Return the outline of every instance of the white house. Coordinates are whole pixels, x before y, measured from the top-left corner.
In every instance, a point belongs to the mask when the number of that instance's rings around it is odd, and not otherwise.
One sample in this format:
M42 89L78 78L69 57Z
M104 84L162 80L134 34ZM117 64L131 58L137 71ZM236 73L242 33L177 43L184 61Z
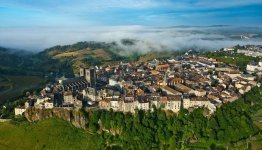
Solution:
M174 112L178 112L180 110L181 106L181 100L168 100L165 107L165 110L170 110Z
M109 85L111 86L115 86L119 88L122 88L124 83L126 82L122 79L115 76L114 76L110 78L109 79Z
M125 101L124 100L123 105L122 111L125 112L129 112L134 113L135 111L135 104L137 104L133 101Z
M149 102L147 101L136 101L136 108L139 109L145 110L149 110Z
M36 106L37 105L46 101L49 101L51 99L47 97L43 97L45 98L38 98L36 102Z
M111 107L114 111L118 111L121 110L122 106L122 103L121 102L123 101L119 101L119 99L114 100L113 98L110 102L110 109Z
M183 108L188 109L190 106L190 99L183 99Z
M253 63L251 63L247 64L246 70L250 72L261 71L262 71L262 62L257 63L259 64Z
M44 104L46 109L51 109L55 106L53 106L53 102L45 102Z
M194 91L196 96L205 96L206 95L206 91L202 89L198 89Z
M15 110L15 114L16 116L21 115L26 111L25 107L16 107Z

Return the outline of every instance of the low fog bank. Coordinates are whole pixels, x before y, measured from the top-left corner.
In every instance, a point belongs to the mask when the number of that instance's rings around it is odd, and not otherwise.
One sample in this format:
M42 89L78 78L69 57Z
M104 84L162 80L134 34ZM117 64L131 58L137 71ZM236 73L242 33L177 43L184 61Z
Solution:
M75 28L46 28L42 27L36 28L0 28L0 46L9 48L29 50L29 51L38 52L44 49L57 45L66 45L75 43L81 41L87 41L110 42L116 41L124 49L132 51L133 50L142 52L146 52L152 50L178 50L187 49L210 50L216 50L225 47L230 47L238 44L242 45L251 44L262 44L262 28L254 27L243 27L221 26L199 27L179 26L175 27L157 28L138 26L120 26L116 27L103 27L91 28L87 27ZM123 45L120 41L123 39L136 39L135 45L130 46Z

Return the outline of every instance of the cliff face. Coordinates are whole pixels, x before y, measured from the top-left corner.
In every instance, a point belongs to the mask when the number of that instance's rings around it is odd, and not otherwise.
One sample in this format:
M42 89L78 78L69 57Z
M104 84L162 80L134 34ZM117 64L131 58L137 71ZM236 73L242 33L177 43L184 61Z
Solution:
M28 108L25 112L25 117L26 117L28 121L32 122L45 119L48 118L56 117L67 121L72 123L75 127L80 128L86 129L87 119L87 118L84 114L77 110L70 110L61 108L47 109L39 109L32 107L33 108Z

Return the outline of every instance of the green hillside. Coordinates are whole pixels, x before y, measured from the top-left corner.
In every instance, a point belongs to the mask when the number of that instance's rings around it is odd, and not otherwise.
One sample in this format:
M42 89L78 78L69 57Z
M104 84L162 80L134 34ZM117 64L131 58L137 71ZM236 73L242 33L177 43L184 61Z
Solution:
M110 62L111 63L122 60L125 60L126 57L122 56L119 52L122 51L117 47L116 43L93 42L79 42L71 45L57 46L56 46L49 48L43 51L36 55L33 59L35 65L40 67L41 65L43 69L43 70L50 71L58 71L63 74L66 73L72 72L77 73L79 69L80 66L85 66L87 67L91 65L102 65Z
M14 150L17 149L21 150L22 149L61 149L65 150L70 149L98 149L99 144L97 139L98 138L94 136L81 129L77 129L70 124L65 121L57 119L49 119L41 121L35 123L23 122L18 124L14 124L9 122L0 123L0 150L10 149Z
M22 53L24 52L17 50L18 51L12 50L11 50L7 48L0 47L0 74L26 74L26 72L24 70L25 66L29 65L28 64L28 61L31 55L28 53L24 55Z
M1 75L0 73L0 105L1 105L10 100L18 97L22 95L26 90L37 89L46 82L44 78L40 76L24 75Z
M120 61L129 61L140 60L142 61L151 60L155 58L167 58L172 56L174 52L170 51L164 51L160 52L152 50L146 53L142 53L143 50L137 49L137 50L133 47L138 41L130 39L123 39L122 44L126 47L124 48L118 44L114 42L109 43L101 42L79 42L71 45L57 46L52 47L45 50L41 52L34 57L33 61L35 65L40 67L44 70L51 71L55 71L59 70L61 73L65 73L72 72L77 73L80 66L100 65L113 64Z
M6 48L0 47L0 101L0 105L4 104L5 102L13 100L22 95L25 90L36 89L44 83L45 83L45 79L43 77L41 72L38 71L42 69L35 67L32 63L31 57L35 54L29 52L25 52L20 50L14 50Z

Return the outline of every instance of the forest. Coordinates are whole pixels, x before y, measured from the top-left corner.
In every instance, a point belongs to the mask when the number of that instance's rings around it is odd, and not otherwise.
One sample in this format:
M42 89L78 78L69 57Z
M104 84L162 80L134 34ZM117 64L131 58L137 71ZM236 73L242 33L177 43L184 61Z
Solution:
M235 102L222 105L213 115L207 115L205 108L198 108L191 112L182 109L176 116L172 113L156 109L152 112L148 112L137 110L136 114L134 115L127 113L117 112L102 110L93 111L88 113L83 111L88 118L88 122L87 126L91 133L95 133L99 135L101 145L105 147L128 149L166 149L201 148L212 148L210 149L232 147L237 142L260 133L261 129L256 125L252 119L252 116L262 109L262 88L256 87L236 101Z

